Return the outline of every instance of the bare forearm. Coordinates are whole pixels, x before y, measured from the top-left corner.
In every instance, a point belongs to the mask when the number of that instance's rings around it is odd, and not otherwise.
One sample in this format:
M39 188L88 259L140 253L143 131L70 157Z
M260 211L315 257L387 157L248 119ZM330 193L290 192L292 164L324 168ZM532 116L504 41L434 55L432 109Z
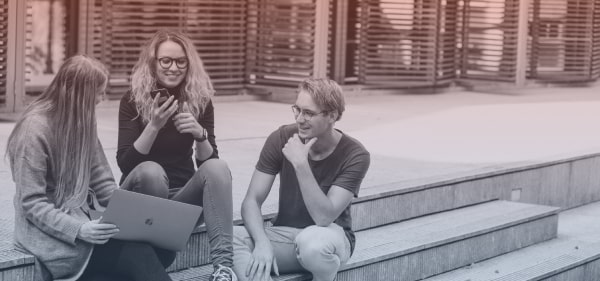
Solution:
M147 125L133 145L136 150L140 153L146 155L149 153L155 140L159 130L155 128L149 124L150 125Z
M209 141L205 140L201 142L196 141L196 157L198 160L203 161L209 158L213 153L213 148Z
M246 229L256 243L264 243L269 241L265 233L264 228L264 223L262 215L259 204L255 201L251 200L245 200L242 204L242 216L244 223Z
M333 204L324 192L320 188L307 162L306 164L296 165L295 170L302 195L303 198L308 211L315 223L320 226L326 226L330 224L334 221L336 216Z

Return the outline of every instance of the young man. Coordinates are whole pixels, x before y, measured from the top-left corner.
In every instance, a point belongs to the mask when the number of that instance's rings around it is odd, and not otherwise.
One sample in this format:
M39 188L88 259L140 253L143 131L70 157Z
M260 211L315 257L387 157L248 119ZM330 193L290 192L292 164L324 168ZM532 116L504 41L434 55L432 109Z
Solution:
M370 164L370 156L367 150L356 140L334 128L336 121L340 120L345 107L342 91L335 81L325 79L308 79L300 84L296 102L292 107L296 123L282 126L270 135L265 143L242 205L242 214L245 226L234 227L234 270L240 280L271 280L270 273L311 272L315 281L334 280L338 270L350 257L355 245L355 237L351 227L350 207L352 198L357 196L360 185ZM261 207L270 191L277 173L280 175L279 210L272 227L264 227Z

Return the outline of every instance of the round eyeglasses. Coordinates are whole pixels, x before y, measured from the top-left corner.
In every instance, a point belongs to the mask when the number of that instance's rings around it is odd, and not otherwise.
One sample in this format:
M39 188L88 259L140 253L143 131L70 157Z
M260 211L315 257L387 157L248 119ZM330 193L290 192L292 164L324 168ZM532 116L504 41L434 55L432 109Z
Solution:
M315 116L320 114L327 113L327 111L315 112L308 110L304 110L297 106L298 105L294 105L291 107L295 118L296 120L301 114L305 121L309 121Z
M185 57L176 58L166 57L162 57L157 59L161 68L165 69L169 69L172 65L174 61L175 63L177 68L180 69L185 69L187 68L189 63L187 58Z

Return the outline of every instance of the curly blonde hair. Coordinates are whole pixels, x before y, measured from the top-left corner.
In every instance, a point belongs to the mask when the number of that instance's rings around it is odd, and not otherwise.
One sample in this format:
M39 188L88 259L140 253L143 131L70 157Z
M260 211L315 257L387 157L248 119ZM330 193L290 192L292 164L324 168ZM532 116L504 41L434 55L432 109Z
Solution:
M160 30L154 34L152 38L147 42L141 52L139 59L133 68L133 72L131 76L131 100L135 103L137 111L145 124L149 122L152 109L152 100L150 93L155 87L157 81L156 74L157 51L159 46L166 41L171 41L180 45L183 49L189 62L186 77L184 81L181 93L180 102L187 101L191 112L196 118L202 113L209 102L215 91L208 75L205 70L203 63L194 45L189 37L181 32L169 30Z

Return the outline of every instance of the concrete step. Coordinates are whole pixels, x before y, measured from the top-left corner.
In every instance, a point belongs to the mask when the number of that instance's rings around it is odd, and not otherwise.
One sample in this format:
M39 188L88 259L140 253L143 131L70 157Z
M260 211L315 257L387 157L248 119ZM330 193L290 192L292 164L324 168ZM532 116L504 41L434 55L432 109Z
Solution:
M502 190L491 184L480 184L469 181L440 185L431 184L394 190L392 186L383 186L371 188L365 195L358 198L353 201L351 210L353 219L353 229L357 231L376 227L427 215L446 211L494 200L500 198ZM200 226L193 233L186 249L178 254L176 260L168 271L175 271L210 263L208 237L205 226ZM268 213L264 216L266 225L275 213ZM243 223L241 218L237 218L233 224L239 225Z
M425 278L509 252L556 237L558 208L503 201L490 202L435 214L357 232L357 244L355 253L349 262L342 268L336 280L417 280ZM211 265L171 273L174 280L204 280L211 271ZM311 277L305 274L293 274L279 277L275 280L305 280Z
M558 238L541 243L443 274L426 279L426 281L531 281L543 280L562 281L596 281L600 279L600 228L598 222L600 218L600 203L596 203L563 212L559 216Z
M0 280L5 281L34 281L34 257L28 254L15 250L11 242L0 242Z
M589 244L583 243L576 243L562 239L556 239L513 252L473 265L426 279L423 281L536 281L540 280L565 281L597 281L600 277L600 243Z

